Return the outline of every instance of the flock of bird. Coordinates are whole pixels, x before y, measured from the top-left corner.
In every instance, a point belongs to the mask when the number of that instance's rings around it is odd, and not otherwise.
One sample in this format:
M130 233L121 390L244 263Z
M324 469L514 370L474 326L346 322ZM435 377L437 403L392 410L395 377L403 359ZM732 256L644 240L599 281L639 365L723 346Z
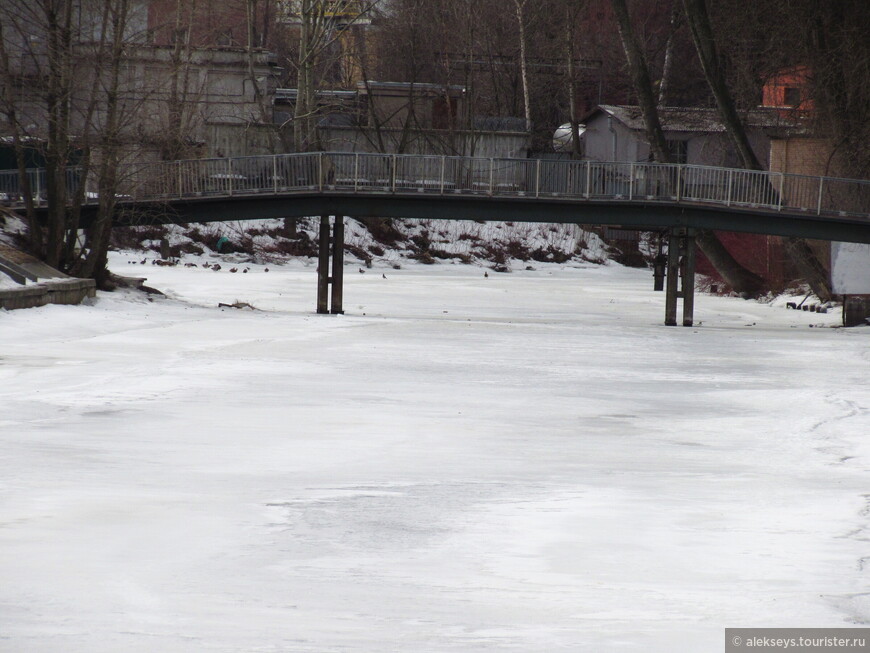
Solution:
M149 261L152 265L163 266L176 266L180 264L178 260L153 259ZM217 263L211 264L206 261L201 267L215 271L219 271L223 269L221 265ZM241 269L237 267L228 268L229 273L236 273L240 271L247 274L251 269L250 267L245 267ZM192 268L200 267L195 263L186 262L183 267ZM138 264L144 265L148 263L149 259L145 258L138 262ZM128 264L136 265L137 261L128 261ZM265 267L262 272L269 273L269 268Z
M152 265L163 266L178 266L180 261L171 259L167 260L163 259L151 259L150 262ZM205 261L201 267L215 271L219 271L224 268L218 263L211 264ZM247 274L252 268L245 267L240 270L238 267L233 267L228 270L231 273L236 273L240 271ZM138 264L145 265L150 261L146 258L139 261L128 260L128 264L134 265ZM183 267L192 268L200 267L196 263L190 262L186 262ZM366 271L363 268L359 268L358 272L363 275ZM488 272L484 270L484 277L488 278ZM270 268L266 267L263 272L268 273ZM382 272L382 278L387 279L386 275Z

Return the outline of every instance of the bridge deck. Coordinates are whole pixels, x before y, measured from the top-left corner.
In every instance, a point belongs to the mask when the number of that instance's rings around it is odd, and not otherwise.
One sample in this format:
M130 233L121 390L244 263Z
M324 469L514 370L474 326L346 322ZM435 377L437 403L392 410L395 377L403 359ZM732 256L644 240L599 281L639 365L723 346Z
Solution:
M323 215L335 215L588 223L632 226L705 228L870 243L870 181L687 165L478 158L464 157L320 152L251 157L191 160L129 165L123 169L114 220L117 225ZM20 203L17 173L0 173L0 199ZM40 206L44 205L44 170L29 171L30 188ZM86 193L85 223L96 214L96 193ZM74 168L68 173L68 185L74 189L83 183Z

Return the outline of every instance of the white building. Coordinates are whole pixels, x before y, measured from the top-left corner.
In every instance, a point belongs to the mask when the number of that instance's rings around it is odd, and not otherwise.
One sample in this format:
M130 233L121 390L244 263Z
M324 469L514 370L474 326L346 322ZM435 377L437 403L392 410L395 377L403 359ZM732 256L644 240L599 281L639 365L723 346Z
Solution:
M740 167L739 159L716 109L698 108L659 108L659 116L674 162L727 167ZM599 105L583 119L586 128L581 138L585 158L600 161L643 162L651 160L641 109L636 106ZM744 118L750 143L760 162L766 167L769 159L771 136L795 125L771 109L755 109L745 113Z

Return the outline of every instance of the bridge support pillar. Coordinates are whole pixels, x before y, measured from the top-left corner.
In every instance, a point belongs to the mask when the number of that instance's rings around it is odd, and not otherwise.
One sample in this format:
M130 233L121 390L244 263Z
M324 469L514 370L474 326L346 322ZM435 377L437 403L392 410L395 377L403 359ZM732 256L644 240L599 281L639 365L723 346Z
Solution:
M333 247L332 256L332 288L331 307L330 312L333 314L341 314L344 312L342 307L343 297L344 242L344 216L334 216L333 236L332 243Z
M344 216L335 216L331 235L329 215L322 215L320 221L317 278L317 314L324 314L330 313L335 314L343 313L343 278L344 256ZM332 285L331 302L329 294L329 285Z
M319 237L319 249L317 273L317 314L328 314L329 263L330 259L330 233L329 216L323 215L320 220Z
M685 239L684 258L682 268L682 288L683 310L683 327L689 327L693 326L694 303L695 291L695 276L696 246L695 237L696 233L694 229L687 229Z
M667 262L665 324L674 327L677 323L677 299L683 299L683 311L682 322L683 326L693 326L695 265L695 229L670 229Z

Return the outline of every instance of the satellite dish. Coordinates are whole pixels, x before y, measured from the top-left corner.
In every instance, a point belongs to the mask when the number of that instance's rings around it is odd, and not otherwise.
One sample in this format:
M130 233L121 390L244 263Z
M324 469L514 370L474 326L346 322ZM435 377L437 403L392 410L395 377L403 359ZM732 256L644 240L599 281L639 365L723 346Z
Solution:
M553 138L553 147L555 151L560 152L573 150L572 143L571 123L565 123L558 127L554 133ZM578 137L582 137L586 130L586 126L582 124L578 124Z

